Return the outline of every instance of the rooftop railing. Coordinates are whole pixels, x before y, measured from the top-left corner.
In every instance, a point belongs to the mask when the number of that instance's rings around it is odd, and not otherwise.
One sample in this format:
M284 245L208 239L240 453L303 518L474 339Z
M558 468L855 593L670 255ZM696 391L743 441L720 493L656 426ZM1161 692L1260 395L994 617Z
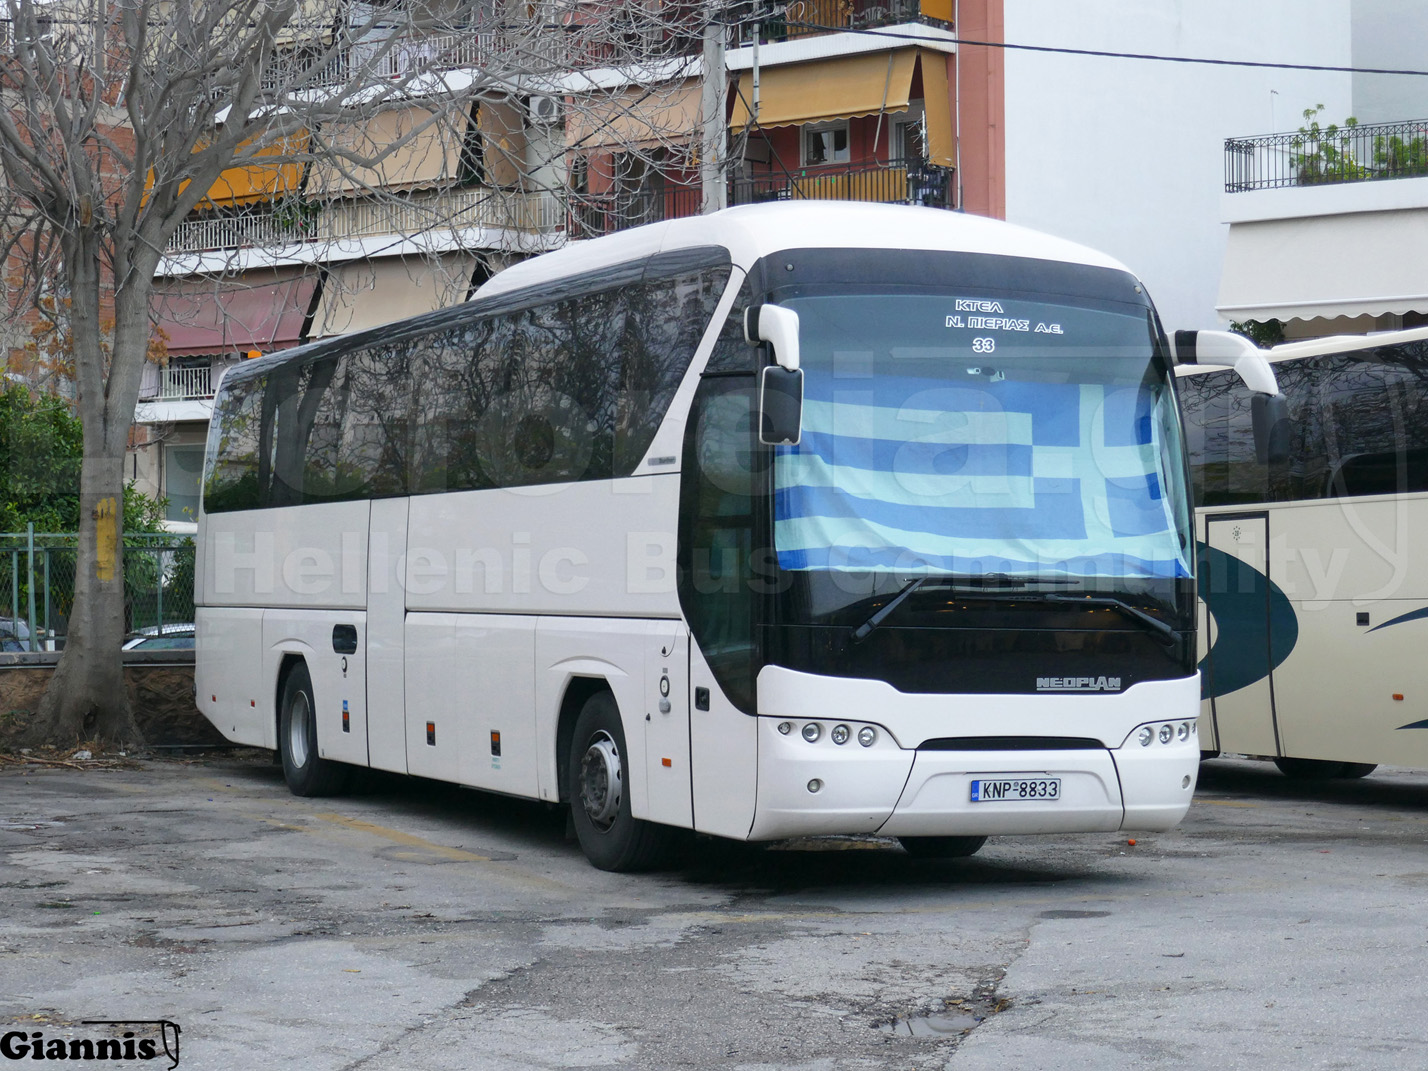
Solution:
M1357 124L1249 137L1225 139L1225 191L1232 192L1428 176L1428 120L1412 120L1386 124Z

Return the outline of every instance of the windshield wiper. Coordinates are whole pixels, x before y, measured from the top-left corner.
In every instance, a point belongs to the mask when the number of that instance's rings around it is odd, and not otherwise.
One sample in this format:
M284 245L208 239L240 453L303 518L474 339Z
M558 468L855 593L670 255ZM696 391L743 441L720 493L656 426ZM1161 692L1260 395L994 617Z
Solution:
M1174 643L1176 639L1176 632L1172 626L1114 596L1093 596L1069 595L1057 593L1047 593L1041 597L1044 601L1111 608L1141 625L1167 645Z
M959 591L971 591L980 593L988 589L1017 589L1046 585L1077 585L1081 581L1074 578L1020 577L1002 573L972 575L940 574L925 574L911 580L851 634L853 642L861 642L907 599L925 584L934 580L936 587Z
M912 580L902 588L884 605L853 631L851 639L855 642L861 642L904 601L926 582L934 577L930 574L926 574Z

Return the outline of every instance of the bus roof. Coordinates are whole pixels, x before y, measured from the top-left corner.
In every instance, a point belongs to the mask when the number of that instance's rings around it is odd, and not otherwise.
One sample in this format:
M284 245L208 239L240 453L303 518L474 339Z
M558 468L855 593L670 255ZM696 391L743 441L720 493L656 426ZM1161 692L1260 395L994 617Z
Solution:
M1124 265L1110 257L1079 244L994 219L939 209L912 206L811 200L740 206L708 215L650 224L591 240L573 242L562 249L521 262L498 273L472 296L477 300L677 249L717 246L728 248L734 264L746 269L762 257L781 250L803 248L890 248L981 253L1074 263L1128 272Z

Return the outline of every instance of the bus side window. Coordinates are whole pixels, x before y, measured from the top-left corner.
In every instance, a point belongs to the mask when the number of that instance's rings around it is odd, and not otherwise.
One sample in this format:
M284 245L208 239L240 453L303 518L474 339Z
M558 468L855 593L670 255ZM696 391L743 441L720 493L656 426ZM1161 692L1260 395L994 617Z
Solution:
M261 375L225 385L216 406L212 426L215 430L205 467L204 509L210 513L258 508L263 498L259 475L259 459L263 400L268 376Z
M729 268L720 267L696 272L688 272L623 288L622 299L625 310L624 336L621 344L622 378L614 441L614 475L632 475L648 450L685 375L729 280Z
M1251 395L1233 370L1185 376L1178 383L1190 462L1195 506L1204 506L1262 502L1269 498L1268 466L1257 462L1252 425Z

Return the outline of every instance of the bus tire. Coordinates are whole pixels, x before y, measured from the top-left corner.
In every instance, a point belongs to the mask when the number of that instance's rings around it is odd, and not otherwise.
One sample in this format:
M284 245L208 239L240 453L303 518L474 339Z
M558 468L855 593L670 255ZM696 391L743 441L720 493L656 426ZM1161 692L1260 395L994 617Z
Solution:
M1377 769L1377 763L1364 763L1344 762L1342 770L1338 776L1345 779L1359 779L1367 776Z
M599 869L618 872L649 869L661 862L671 843L673 830L632 816L629 792L630 775L622 723L613 694L601 690L585 701L574 727L567 771L567 784L574 828L578 840L589 861Z
M1343 770L1346 764L1338 761L1280 757L1273 760L1280 772L1291 779L1310 781L1326 780L1343 776Z
M293 795L308 797L334 795L341 792L346 783L347 771L341 764L320 758L318 750L315 705L309 670L304 662L297 662L289 671L284 681L280 703L279 730L279 747L285 780Z
M937 859L970 857L980 850L987 840L987 836L941 836L919 837L908 836L897 838L909 856L920 859Z

